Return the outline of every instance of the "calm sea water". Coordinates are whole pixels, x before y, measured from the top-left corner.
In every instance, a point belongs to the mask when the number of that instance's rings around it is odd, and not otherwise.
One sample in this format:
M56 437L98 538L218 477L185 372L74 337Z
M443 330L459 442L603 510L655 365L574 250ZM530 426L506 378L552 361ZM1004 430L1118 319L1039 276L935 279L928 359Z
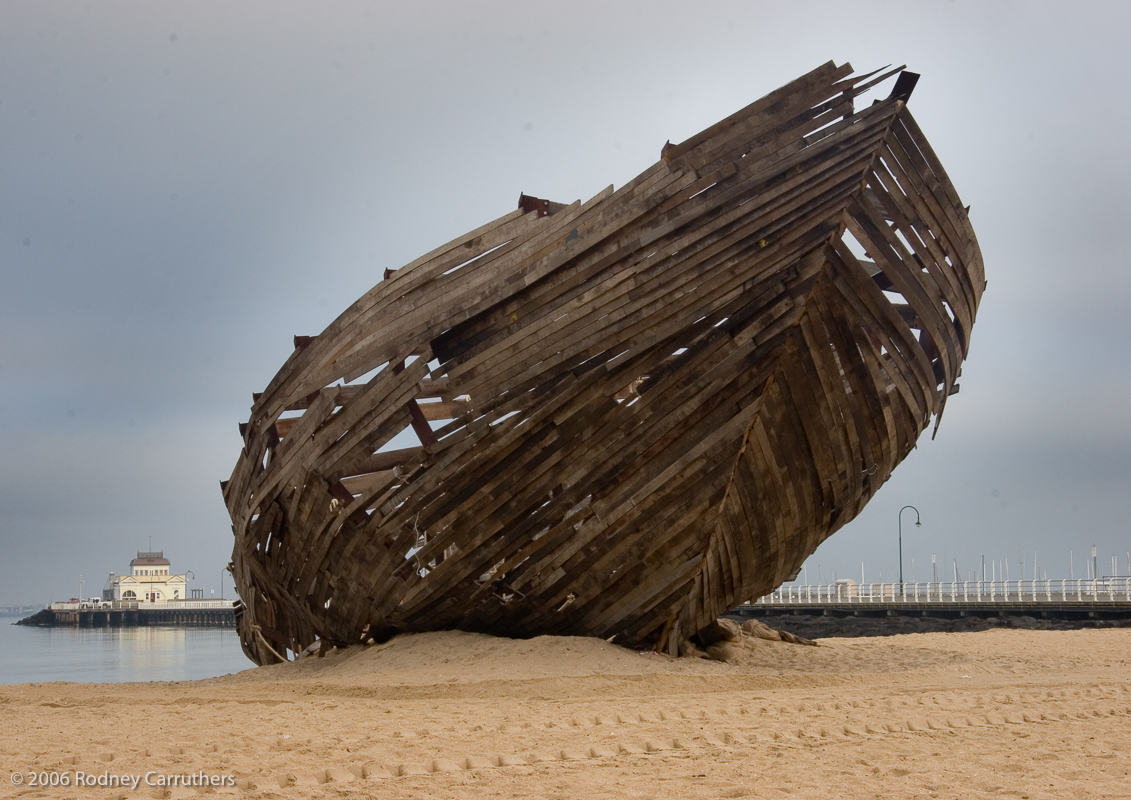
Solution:
M54 681L92 682L128 682L198 680L240 671L255 666L243 655L235 628L138 627L132 628L79 628L75 627L37 628L11 625L15 618L0 618L0 684Z

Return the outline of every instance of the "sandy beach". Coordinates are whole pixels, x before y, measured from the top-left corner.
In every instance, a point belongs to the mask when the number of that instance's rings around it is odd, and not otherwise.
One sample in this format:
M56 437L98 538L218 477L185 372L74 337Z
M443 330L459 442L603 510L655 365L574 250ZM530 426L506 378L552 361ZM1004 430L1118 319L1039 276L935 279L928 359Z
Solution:
M639 653L596 640L554 637L515 641L463 633L421 634L205 681L132 684L43 683L0 687L0 797L196 797L203 793L245 798L716 798L913 798L1131 798L1131 630L1030 631L998 629L975 633L925 633L877 638L823 639L818 648L762 641L736 665ZM71 786L34 786L44 778Z

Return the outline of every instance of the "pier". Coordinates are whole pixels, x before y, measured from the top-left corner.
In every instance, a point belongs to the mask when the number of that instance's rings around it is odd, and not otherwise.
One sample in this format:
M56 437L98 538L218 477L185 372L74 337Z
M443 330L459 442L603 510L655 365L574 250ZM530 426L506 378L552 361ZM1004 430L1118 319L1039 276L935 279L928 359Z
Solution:
M36 614L23 620L19 624L47 627L66 626L89 627L190 626L234 627L235 623L235 600L182 600L159 602L115 601L70 603L66 602L52 603Z
M911 616L956 619L969 616L1017 617L1026 616L1042 619L1080 620L1091 619L1131 619L1131 577L1122 576L1096 579L1077 579L908 583L875 583L858 585L850 581L840 581L834 584L784 586L752 603L744 604L730 612L737 616L775 616L789 614L836 616Z

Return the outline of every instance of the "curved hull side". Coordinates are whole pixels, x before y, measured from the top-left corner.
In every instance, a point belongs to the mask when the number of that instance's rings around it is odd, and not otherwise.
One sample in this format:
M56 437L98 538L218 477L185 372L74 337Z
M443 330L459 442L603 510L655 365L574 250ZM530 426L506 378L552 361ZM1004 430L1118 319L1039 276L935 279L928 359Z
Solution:
M859 513L953 393L984 284L981 257L966 211L906 107L906 91L855 112L852 99L871 84L830 62L680 145L665 147L662 160L623 188L566 207L523 196L519 209L395 271L315 337L296 337L296 350L255 403L243 432L244 448L224 492L236 536L232 571L245 607L238 623L244 648L258 664L284 659L317 641L345 644L401 632L457 628L515 636L583 633L678 654L690 636L726 609L767 593L790 576L821 542ZM405 432L420 446L398 445Z

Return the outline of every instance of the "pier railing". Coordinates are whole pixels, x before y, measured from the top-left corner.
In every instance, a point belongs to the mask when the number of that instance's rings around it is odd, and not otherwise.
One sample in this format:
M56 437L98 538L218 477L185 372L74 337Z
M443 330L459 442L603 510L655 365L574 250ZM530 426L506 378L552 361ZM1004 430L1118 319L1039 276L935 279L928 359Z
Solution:
M1008 603L1072 603L1131 602L1131 576L1094 579L1063 579L1000 581L971 581L915 583L895 583L796 585L784 586L757 600L751 605L800 605L836 603L853 604L884 603L947 604L977 602Z
M54 611L106 611L139 610L146 611L169 610L231 609L236 601L232 600L194 600L190 599L160 602L132 601L84 601L79 603L57 602L49 604L47 608Z

